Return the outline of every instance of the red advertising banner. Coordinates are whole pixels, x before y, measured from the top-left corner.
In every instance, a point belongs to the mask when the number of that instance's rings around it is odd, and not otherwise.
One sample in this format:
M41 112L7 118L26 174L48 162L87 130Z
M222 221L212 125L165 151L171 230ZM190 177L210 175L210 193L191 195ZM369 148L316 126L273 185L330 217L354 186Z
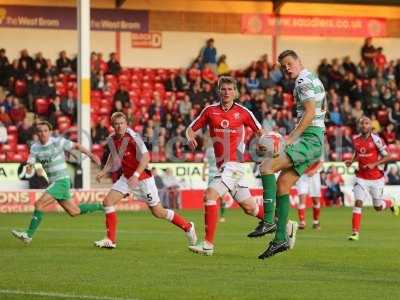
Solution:
M131 40L132 48L161 48L162 46L162 33L160 32L152 32L148 33L132 33Z
M17 191L0 191L0 213L15 213L32 212L34 209L34 203L39 199L43 192L36 190L21 190ZM181 190L180 203L181 209L187 210L203 209L204 205L203 202L204 190L196 189L186 189ZM76 190L72 192L73 196L72 201L79 203L91 203L102 202L108 192L108 189L96 189L92 190ZM148 208L145 202L135 200L131 197L126 197L119 202L116 206L117 211L136 211ZM228 208L239 208L238 204L234 201L230 195L225 195L224 200ZM259 203L262 203L262 189L251 189L251 193ZM290 198L292 206L295 206L298 201L298 198L296 189L291 189ZM51 212L64 211L58 204L54 204L46 207L46 211ZM307 207L311 207L312 205L311 199L307 199ZM325 205L324 197L322 197L322 204Z
M271 35L278 32L281 35L308 36L352 37L382 37L386 36L386 20L381 18L346 17L334 16L312 16L290 15L281 16L278 18L272 15L264 14L243 14L241 20L241 32L245 34L260 34ZM276 22L278 26L275 26Z

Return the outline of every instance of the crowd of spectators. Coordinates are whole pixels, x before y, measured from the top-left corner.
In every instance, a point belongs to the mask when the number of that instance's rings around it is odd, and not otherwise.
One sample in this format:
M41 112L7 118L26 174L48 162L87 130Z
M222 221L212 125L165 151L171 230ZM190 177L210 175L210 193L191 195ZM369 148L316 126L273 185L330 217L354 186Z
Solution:
M192 160L202 158L187 151L184 141L184 130L204 106L218 101L215 85L219 75L228 74L235 76L240 94L238 102L252 111L265 129L278 131L285 134L293 130L296 123L295 107L292 95L293 84L266 55L252 62L244 70L230 70L226 54L218 55L214 39L209 39L189 68L173 69L121 68L115 53L111 53L108 62L104 60L102 54L93 52L91 56L91 78L92 142L103 147L107 136L110 131L109 114L120 110L128 116L129 125L142 135L148 148L153 152L153 160L169 160L168 149L176 157ZM360 60L354 61L349 57L329 60L323 59L316 70L327 91L327 133L326 146L327 160L341 160L352 152L351 139L356 132L357 121L363 114L371 117L374 130L400 154L400 80L400 61L387 61L382 48L373 46L371 39L367 39L361 50ZM71 58L62 50L54 64L39 52L32 58L26 50L22 50L19 58L10 62L4 49L0 49L0 143L6 143L11 134L5 137L4 128L15 127L17 136L12 142L24 144L36 139L32 127L36 118L47 118L58 133L66 134L73 139L77 137L76 128L77 110L76 57ZM10 159L3 154L0 160Z

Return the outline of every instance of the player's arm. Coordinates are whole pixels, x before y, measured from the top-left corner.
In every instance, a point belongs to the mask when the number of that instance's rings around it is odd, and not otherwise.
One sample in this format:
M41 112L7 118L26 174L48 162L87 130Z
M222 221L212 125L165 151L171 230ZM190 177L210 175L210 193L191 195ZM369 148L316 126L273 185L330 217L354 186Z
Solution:
M316 107L316 103L314 99L312 98L311 98L306 100L303 104L304 108L304 113L300 121L294 130L290 133L288 137L287 142L288 145L293 143L298 137L302 135L306 128L310 126L315 116Z
M146 146L140 136L136 135L138 136L133 136L136 146L136 150L141 156L139 163L136 169L133 174L128 180L129 182L132 186L136 186L139 182L139 178L150 162L150 155Z
M101 163L100 158L95 155L90 151L81 145L77 143L74 143L73 149L74 149L86 155L87 156L95 163L99 166L101 166Z
M247 113L243 115L242 116L244 125L245 125L251 128L254 133L259 137L261 137L265 132L258 120L257 120L252 112L246 109Z
M198 144L195 137L195 132L201 128L205 127L208 117L207 115L208 107L207 107L202 110L202 111L198 117L189 125L186 131L186 136L188 143L189 147L194 151L197 148Z
M356 159L356 154L354 151L352 158L349 160L344 161L344 162L346 166L347 167L349 168Z
M113 157L111 152L108 156L107 160L103 168L100 172L97 173L96 178L97 182L99 182L100 184L101 179L105 176L111 171L113 163Z
M384 164L393 160L394 160L394 158L391 153L387 151L387 147L386 145L380 137L377 137L373 135L372 137L375 144L380 154L381 158L377 160L378 161L366 165L367 168L372 169L382 164Z

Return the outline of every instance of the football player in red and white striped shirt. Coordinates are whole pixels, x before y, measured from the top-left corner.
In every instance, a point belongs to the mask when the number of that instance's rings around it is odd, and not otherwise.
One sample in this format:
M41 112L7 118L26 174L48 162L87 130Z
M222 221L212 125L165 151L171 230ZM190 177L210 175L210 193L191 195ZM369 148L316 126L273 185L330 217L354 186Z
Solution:
M367 117L363 117L359 120L361 133L353 138L354 155L352 160L345 161L346 166L350 167L354 160L358 162L358 169L356 172L356 179L354 187L355 204L353 209L352 224L352 234L348 239L354 241L359 240L359 236L361 221L363 201L371 196L375 210L380 211L387 209L391 209L394 214L398 215L399 209L392 200L383 200L384 174L379 166L393 160L383 140L376 134L372 132L371 120Z
M122 174L118 181L115 182L103 202L106 218L107 238L95 242L95 246L102 248L116 248L116 235L117 217L114 205L131 192L137 199L146 201L150 210L155 217L165 219L184 230L190 245L196 245L197 239L194 224L185 220L182 216L172 210L163 208L161 204L156 185L153 177L151 171L147 168L150 161L150 156L146 147L139 134L128 128L126 116L123 113L117 112L111 116L111 122L116 132L109 136L108 144L111 150L106 164L102 171L98 173L97 178L98 181L108 173L112 168L117 169L122 168Z
M218 171L206 190L205 199L205 240L194 246L189 246L190 250L196 253L208 255L212 255L214 251L214 238L217 222L217 199L228 193L237 201L245 213L261 219L263 218L263 208L258 206L254 198L251 196L248 184L244 178L245 173L244 169L243 158L245 147L245 127L249 127L255 132L260 134L262 131L262 127L250 110L234 102L238 95L235 78L223 76L219 79L218 86L221 101L219 103L207 106L193 122L189 126L186 133L190 147L194 150L197 146L197 142L195 138L195 132L198 130L208 126L213 145Z

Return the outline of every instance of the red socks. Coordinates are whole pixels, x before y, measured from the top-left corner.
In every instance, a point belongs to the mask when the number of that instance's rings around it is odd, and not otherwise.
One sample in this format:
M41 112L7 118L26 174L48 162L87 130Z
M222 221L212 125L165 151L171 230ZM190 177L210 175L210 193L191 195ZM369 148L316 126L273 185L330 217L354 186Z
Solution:
M298 216L300 223L305 223L305 204L299 204L298 207Z
M352 224L352 232L354 233L358 233L360 230L361 222L362 212L362 208L358 207L353 207Z
M111 240L114 244L116 241L116 235L117 217L116 212L114 207L112 206L108 206L110 207L104 207L105 212L106 216L106 222L107 234L107 238Z
M313 217L314 223L318 223L319 222L320 214L320 204L316 204L318 205L314 205L313 208Z
M216 229L218 216L218 210L216 201L212 200L207 200L205 203L205 240L212 244L213 244Z
M170 221L172 223L186 232L189 231L192 225L185 219L176 212L170 209L167 209L167 214L166 219Z

